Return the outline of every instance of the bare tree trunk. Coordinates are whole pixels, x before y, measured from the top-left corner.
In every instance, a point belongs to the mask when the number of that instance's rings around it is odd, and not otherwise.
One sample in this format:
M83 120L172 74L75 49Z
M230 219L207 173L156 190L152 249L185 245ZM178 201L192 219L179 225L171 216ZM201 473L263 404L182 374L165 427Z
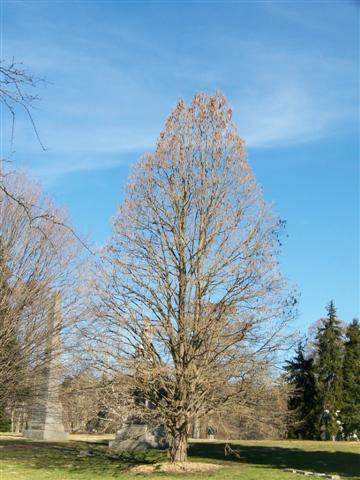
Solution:
M187 429L185 428L178 431L176 431L171 434L169 451L170 461L173 462L183 462L187 461L187 456L188 440Z
M201 426L200 421L198 417L196 417L194 421L193 430L193 438L198 439L202 438L201 437Z
M17 412L16 423L15 429L15 433L20 433L21 431L21 424L22 426L21 417L21 412Z
M15 428L14 425L14 417L15 415L14 408L11 408L11 431L13 434L15 430L13 429Z

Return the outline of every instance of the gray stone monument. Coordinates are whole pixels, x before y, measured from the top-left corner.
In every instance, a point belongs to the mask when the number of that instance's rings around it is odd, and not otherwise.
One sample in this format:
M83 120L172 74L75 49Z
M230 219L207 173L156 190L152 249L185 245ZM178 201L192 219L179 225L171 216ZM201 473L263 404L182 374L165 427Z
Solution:
M116 451L134 451L147 449L151 448L160 449L168 448L168 442L165 429L163 425L153 425L134 415L132 415L123 423L122 427L117 433L114 441L109 442L109 448ZM134 393L134 400L135 404L141 405L146 409L152 410L154 406L151 401L144 399L143 394L140 390ZM151 342L151 329L149 323L145 323L144 328L142 333L144 341ZM135 357L143 358L143 349L141 343L135 351Z
M59 396L61 373L59 354L60 348L61 307L59 294L56 292L53 296L48 314L48 337L45 355L48 356L39 380L39 385L38 394L35 399L32 408L30 424L28 429L24 431L24 437L32 439L55 440L68 440L68 435L65 431L62 418L63 412Z
M134 419L125 422L122 428L117 433L114 441L109 442L109 448L116 451L134 451L143 450L151 448L158 449L166 449L168 446L165 430L163 426L152 427L147 423L138 421Z

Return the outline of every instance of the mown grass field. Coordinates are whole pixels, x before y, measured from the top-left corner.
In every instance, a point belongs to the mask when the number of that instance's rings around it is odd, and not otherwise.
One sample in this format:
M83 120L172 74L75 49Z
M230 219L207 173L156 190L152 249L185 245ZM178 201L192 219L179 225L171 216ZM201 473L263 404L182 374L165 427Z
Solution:
M94 438L75 436L68 443L53 443L25 440L17 436L10 437L3 434L0 438L0 480L108 480L112 479L127 480L141 478L152 480L178 479L183 477L187 480L206 478L217 480L298 480L305 476L284 472L284 468L294 468L324 473L335 473L348 480L360 480L360 443L293 441L240 441L230 443L240 454L240 459L224 455L224 442L219 441L209 442L193 442L190 446L190 460L197 461L212 462L224 465L224 468L212 473L184 474L186 475L157 473L146 475L129 473L130 467L143 463L155 463L166 458L163 452L153 451L149 453L126 454L115 456L109 456L109 452L101 437ZM86 452L92 456L84 456Z

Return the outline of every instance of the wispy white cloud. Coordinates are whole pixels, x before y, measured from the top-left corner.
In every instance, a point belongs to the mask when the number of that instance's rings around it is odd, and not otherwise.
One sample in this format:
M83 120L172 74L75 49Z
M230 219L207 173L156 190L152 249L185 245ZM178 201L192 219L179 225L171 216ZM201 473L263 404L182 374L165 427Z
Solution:
M324 137L334 132L337 126L339 134L339 124L350 118L356 118L356 109L347 105L327 106L315 93L307 91L303 86L285 84L282 88L276 87L268 93L257 96L254 92L246 98L240 98L237 103L236 117L240 132L249 147L259 148L266 147L277 147L288 144L300 144Z
M194 91L201 90L212 92L217 89L223 90L234 107L235 118L240 133L250 148L278 147L288 143L301 143L330 135L354 123L356 112L354 99L357 86L350 79L356 77L356 61L350 58L342 58L331 52L324 53L315 48L293 51L285 45L268 44L261 39L252 40L233 31L218 26L213 36L196 38L198 48L181 48L148 31L139 31L124 23L107 25L106 31L94 18L89 20L85 29L75 28L76 23L71 24L66 36L61 32L53 37L53 19L43 14L34 19L30 31L41 31L50 42L43 42L41 36L34 36L26 44L21 35L7 36L7 49L53 82L40 92L43 99L39 111L34 113L42 139L48 149L47 153L40 152L28 122L18 119L16 127L16 152L25 162L37 155L36 172L43 176L61 176L75 172L113 167L131 158L125 153L145 151L152 148L170 110L180 95L190 100Z
M30 172L37 178L41 178L42 182L48 185L52 183L56 180L70 174L118 168L127 163L126 157L110 158L110 159L102 157L101 161L96 157L89 157L85 158L79 157L75 158L72 163L60 159L55 157L50 157L48 162L30 166Z

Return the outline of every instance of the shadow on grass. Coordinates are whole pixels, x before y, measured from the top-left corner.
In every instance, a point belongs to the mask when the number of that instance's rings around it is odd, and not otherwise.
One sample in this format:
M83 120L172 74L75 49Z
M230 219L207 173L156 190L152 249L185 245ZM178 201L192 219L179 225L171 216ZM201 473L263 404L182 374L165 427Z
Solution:
M0 458L14 465L41 470L57 469L66 472L91 473L100 475L120 473L133 466L146 463L150 464L155 463L165 458L166 452L154 450L135 452L123 452L116 454L109 451L107 445L89 444L82 442L56 443L34 442L22 440L6 440L0 439ZM224 443L195 443L190 445L189 451L190 457L197 457L225 462L230 461L238 463L240 462L272 468L294 468L322 473L335 473L343 477L360 477L360 455L351 452L309 451L298 448L258 445L250 445L234 444L233 448L240 453L240 459L230 456L226 457L224 453Z
M285 468L293 468L321 473L330 473L337 474L343 477L349 477L360 476L360 455L350 452L308 451L297 448L291 448L264 446L233 445L234 450L238 451L241 459L237 460L234 456L225 457L224 452L225 444L216 443L195 443L190 446L189 452L190 456L222 460L240 461L252 464L282 469Z
M140 464L150 464L158 462L164 453L155 450L151 451L125 452L113 453L109 451L107 446L97 444L87 445L83 442L55 443L4 440L0 439L1 453L1 458L14 464L37 469L54 469L80 473L89 472L100 474L101 473L113 473L125 471L131 467Z

